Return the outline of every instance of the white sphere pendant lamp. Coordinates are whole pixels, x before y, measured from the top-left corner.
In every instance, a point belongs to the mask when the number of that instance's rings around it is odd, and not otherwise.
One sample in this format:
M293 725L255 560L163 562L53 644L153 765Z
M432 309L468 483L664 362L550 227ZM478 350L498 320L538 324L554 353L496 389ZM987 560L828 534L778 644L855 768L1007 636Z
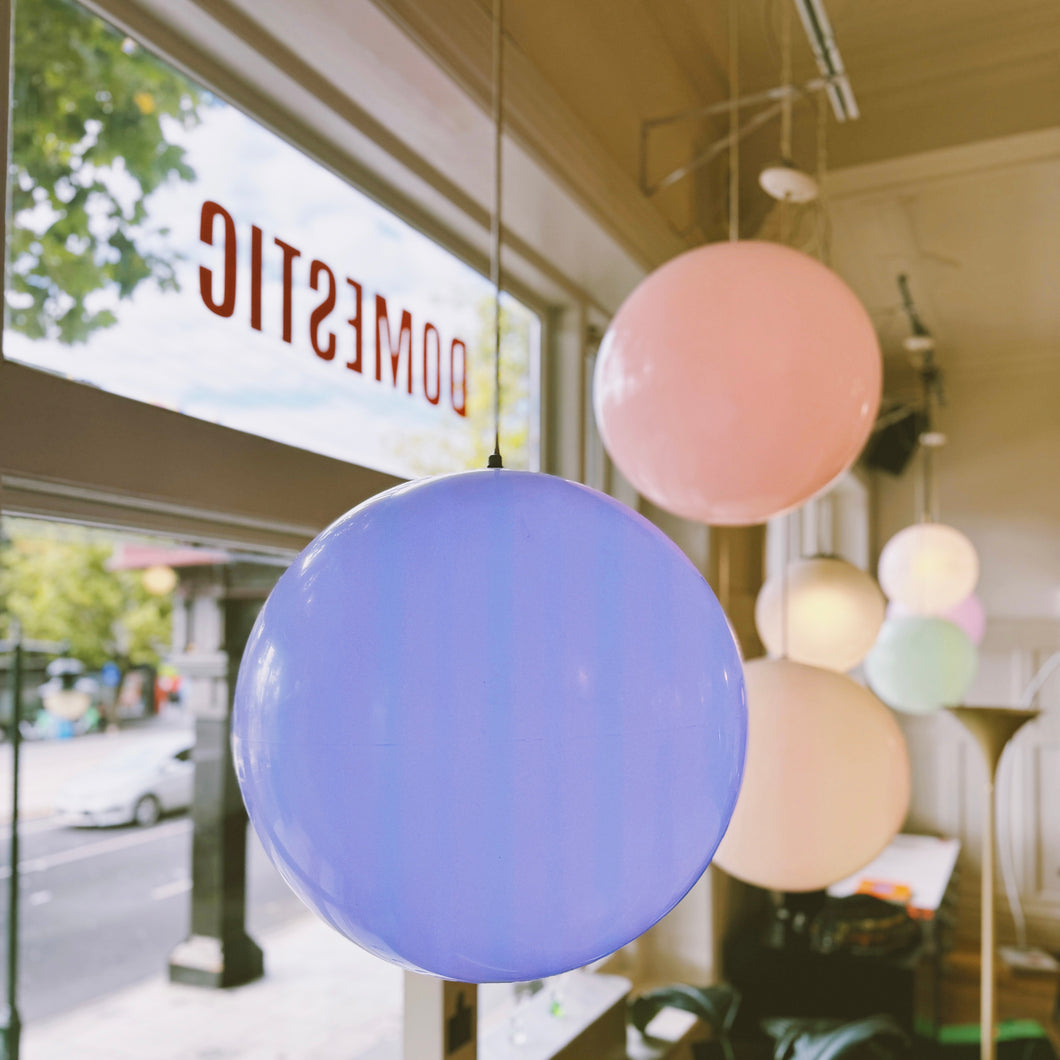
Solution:
M935 522L923 522L904 528L888 541L881 553L878 570L880 585L888 598L900 604L913 614L940 615L972 595L978 581L979 563L975 548L965 535L951 526Z
M899 531L887 543L881 552L878 567L879 582L888 599L915 615L942 615L968 598L975 590L979 575L978 555L970 540L958 530L939 521L938 483L935 468L935 452L947 443L946 434L930 428L936 383L927 366L924 371L924 407L928 428L920 434L921 457L919 480L918 522ZM903 296L908 297L907 289L902 285Z

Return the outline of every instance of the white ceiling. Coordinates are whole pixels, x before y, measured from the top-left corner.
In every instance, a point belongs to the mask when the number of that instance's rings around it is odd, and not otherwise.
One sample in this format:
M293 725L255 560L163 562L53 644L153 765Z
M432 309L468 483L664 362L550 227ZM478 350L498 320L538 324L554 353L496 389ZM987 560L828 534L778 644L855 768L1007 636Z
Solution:
M1060 362L1060 135L1057 129L915 156L898 162L861 167L834 174L829 184L828 208L832 219L832 263L853 286L874 317L897 384L905 358L900 343L911 329L901 308L896 279L899 273L907 273L918 312L937 341L937 357L949 374L982 380L1012 375L1033 375Z
M900 343L911 331L901 306L895 276L907 273L919 315L936 340L936 360L943 373L946 404L936 412L936 425L949 439L936 458L941 517L970 536L983 559L979 591L991 616L1060 616L1060 492L1056 488L1060 452L1060 128L938 151L839 172L831 182L830 209L833 219L833 262L867 304L883 341L888 395L918 401L917 377ZM877 476L877 529L880 542L916 517L916 462L901 479Z

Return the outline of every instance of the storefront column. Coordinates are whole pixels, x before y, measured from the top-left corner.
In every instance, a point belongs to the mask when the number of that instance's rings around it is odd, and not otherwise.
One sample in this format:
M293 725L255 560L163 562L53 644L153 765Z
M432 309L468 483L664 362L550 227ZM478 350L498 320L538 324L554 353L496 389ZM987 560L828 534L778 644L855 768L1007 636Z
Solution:
M187 703L195 718L195 783L193 803L191 926L190 936L172 951L168 964L170 981L210 987L229 987L243 984L263 976L263 953L245 930L247 838L247 816L237 784L230 747L232 702L239 663L255 617L267 593L275 572L268 569L266 579L252 565L236 564L182 570L176 606L185 612L174 628L185 643L176 645L173 663L181 676Z

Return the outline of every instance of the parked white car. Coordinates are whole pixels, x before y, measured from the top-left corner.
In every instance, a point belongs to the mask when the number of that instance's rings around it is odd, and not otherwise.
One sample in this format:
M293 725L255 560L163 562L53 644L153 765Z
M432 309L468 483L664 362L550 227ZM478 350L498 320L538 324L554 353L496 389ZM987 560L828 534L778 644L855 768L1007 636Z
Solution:
M163 814L188 808L192 802L194 775L193 751L194 734L183 733L160 736L149 736L70 780L61 790L56 800L55 808L69 826L108 826L131 823L146 827L154 825Z

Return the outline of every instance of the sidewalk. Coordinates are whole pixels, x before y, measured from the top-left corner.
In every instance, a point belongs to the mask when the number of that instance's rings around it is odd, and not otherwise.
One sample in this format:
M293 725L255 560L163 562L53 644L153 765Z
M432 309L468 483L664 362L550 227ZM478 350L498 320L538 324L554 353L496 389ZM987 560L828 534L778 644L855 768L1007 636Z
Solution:
M265 952L266 977L236 989L214 990L170 983L162 976L104 998L62 1016L23 1028L22 1060L396 1060L401 1058L403 972L360 949L312 916L308 915L258 940Z
M309 913L295 922L255 939L265 951L265 977L242 987L219 990L170 983L164 974L99 999L60 1016L26 1025L21 1032L22 1060L402 1060L404 971L362 950ZM510 985L489 984L478 987L480 1054L510 1055L506 1043L512 996ZM624 983L617 996L624 997L629 982L612 976L593 976L566 986L570 1023L577 1026L586 993L614 990L610 982ZM556 1035L556 1029L537 1026L536 1039Z

